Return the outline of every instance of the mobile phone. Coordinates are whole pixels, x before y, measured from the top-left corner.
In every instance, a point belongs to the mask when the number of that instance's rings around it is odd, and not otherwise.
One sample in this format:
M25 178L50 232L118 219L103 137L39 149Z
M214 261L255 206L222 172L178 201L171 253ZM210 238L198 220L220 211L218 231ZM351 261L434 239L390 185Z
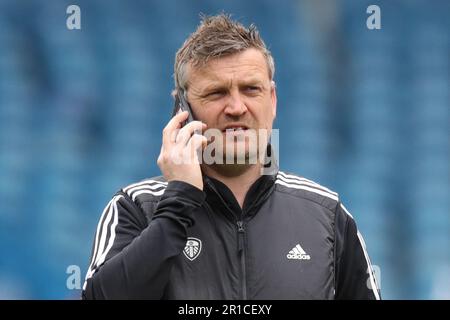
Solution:
M193 113L191 108L185 97L184 92L180 90L179 89L175 97L175 104L173 112L172 117L179 113L180 112L184 111L188 111L188 116L187 120L182 123L182 127L186 125L188 123L192 121L194 121Z

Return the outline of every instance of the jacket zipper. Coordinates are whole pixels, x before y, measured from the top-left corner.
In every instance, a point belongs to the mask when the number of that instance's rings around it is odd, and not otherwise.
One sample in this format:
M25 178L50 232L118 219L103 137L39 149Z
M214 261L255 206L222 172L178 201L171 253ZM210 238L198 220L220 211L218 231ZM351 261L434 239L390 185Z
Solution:
M243 219L244 213L242 212L241 218L237 221L238 241L238 254L240 258L241 270L241 280L242 300L247 300L246 272L246 266L245 233L244 223ZM206 182L209 186L217 195L220 199L225 205L225 206L232 216L234 216L234 212L231 209L227 204L227 203L213 185L207 179Z
M238 253L240 257L241 269L241 278L240 276L241 282L242 296L242 300L246 300L247 298L246 276L246 266L245 245L245 234L244 223L242 220L238 220L240 221L237 221L238 233Z

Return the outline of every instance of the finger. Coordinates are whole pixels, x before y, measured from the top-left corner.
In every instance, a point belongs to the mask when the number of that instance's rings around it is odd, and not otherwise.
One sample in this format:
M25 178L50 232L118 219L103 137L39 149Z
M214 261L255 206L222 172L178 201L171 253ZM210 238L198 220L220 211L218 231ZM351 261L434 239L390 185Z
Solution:
M204 136L203 135L204 139L202 141L202 147L201 145L202 149L205 149L207 147L208 143L208 139Z
M186 110L175 115L168 123L163 130L163 144L169 144L170 142L174 142L174 140L170 138L174 136L174 134L173 134L175 130L181 128L181 126L182 122L186 120L188 117L188 113Z
M178 134L180 130L181 129L177 128L171 132L170 137L170 141L172 144L176 142L176 139Z
M195 149L203 148L204 145L205 147L207 143L207 139L205 136L198 134L194 134L189 141L188 144L189 147L193 147Z
M189 141L186 149L188 149L191 155L197 154L197 159L200 154L195 152L201 152L199 151L205 147L207 143L207 140L205 136L198 134L194 134Z
M176 142L177 144L186 145L191 137L195 132L200 132L203 130L204 126L203 122L197 121L192 121L182 128L179 132L176 138Z

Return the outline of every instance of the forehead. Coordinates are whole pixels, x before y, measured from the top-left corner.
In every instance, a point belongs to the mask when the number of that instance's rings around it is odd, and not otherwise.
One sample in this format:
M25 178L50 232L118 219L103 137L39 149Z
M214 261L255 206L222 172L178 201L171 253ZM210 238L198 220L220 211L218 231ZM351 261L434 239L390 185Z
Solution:
M188 72L189 76L189 84L200 85L206 82L218 82L250 78L259 78L263 80L269 79L268 65L264 56L258 49L247 49L245 51L219 58L216 58L209 61L204 65L200 67L189 66Z

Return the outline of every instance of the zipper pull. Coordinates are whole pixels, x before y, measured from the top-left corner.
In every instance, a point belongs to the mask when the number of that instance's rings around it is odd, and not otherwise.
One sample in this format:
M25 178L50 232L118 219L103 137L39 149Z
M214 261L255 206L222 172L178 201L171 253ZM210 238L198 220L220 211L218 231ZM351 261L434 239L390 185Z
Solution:
M238 252L242 252L244 248L244 237L245 231L243 223L243 221L237 221L238 231Z

